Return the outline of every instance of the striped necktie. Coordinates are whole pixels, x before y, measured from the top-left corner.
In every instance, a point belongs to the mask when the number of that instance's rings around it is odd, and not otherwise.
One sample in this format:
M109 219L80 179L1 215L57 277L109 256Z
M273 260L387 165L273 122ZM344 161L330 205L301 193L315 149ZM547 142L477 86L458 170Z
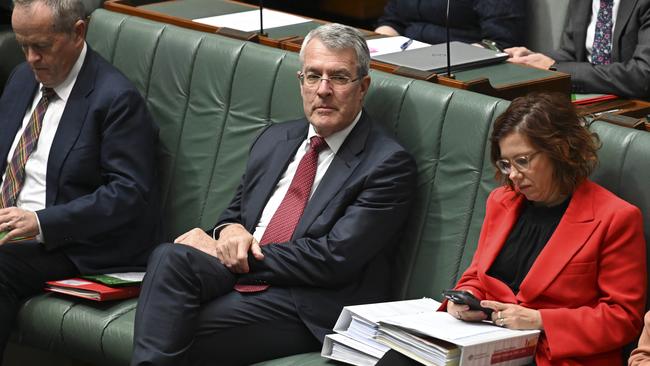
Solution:
M27 125L23 132L15 149L12 157L6 169L5 176L0 193L0 208L5 208L15 206L17 198L23 186L25 179L25 165L31 153L36 149L44 116L50 101L57 97L52 88L42 87L42 96L33 112Z
M290 240L309 200L317 168L319 152L325 148L327 144L323 138L319 136L313 136L310 140L310 148L300 161L295 174L292 180L288 190L280 205L272 217L260 241L261 246L273 243L283 243ZM234 289L240 292L258 292L267 289L269 285L260 285L236 284Z

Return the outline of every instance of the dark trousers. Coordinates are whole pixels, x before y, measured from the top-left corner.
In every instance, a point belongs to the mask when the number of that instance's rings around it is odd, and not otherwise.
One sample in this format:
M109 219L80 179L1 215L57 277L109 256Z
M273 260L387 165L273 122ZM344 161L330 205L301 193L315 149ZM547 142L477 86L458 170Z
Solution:
M24 300L43 291L44 282L51 280L57 280L76 276L78 271L75 265L60 251L46 251L41 243L31 242L23 242L19 243L8 243L0 246L0 363L2 363L3 353L12 331L19 307Z
M236 277L215 258L191 247L180 244L161 244L150 257L136 313L132 365L246 365L261 361L299 353L320 350L320 343L298 317L289 288L271 287L263 292L243 294L232 290Z

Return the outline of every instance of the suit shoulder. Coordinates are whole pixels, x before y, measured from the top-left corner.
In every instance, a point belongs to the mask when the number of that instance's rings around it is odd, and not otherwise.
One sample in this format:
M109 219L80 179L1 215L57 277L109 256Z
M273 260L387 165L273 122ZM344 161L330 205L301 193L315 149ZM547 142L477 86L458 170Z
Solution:
M496 188L491 191L488 197L488 201L501 202L506 201L510 201L516 199L517 193L513 191L510 187L506 186L501 186Z

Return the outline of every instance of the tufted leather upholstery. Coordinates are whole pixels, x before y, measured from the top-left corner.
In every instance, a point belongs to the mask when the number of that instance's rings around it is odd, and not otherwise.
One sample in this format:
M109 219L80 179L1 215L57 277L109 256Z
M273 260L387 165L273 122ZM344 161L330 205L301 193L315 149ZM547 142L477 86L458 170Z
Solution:
M297 54L215 35L197 32L99 9L93 14L88 35L89 44L126 74L143 94L160 129L161 146L159 151L165 236L170 239L191 227L211 227L220 211L227 205L243 171L250 143L265 125L300 117L302 112L296 72L299 67ZM416 159L419 169L416 203L396 259L397 273L394 285L396 298L431 296L439 299L442 290L452 286L469 263L475 249L485 209L484 201L495 185L489 159L487 140L491 123L507 106L507 101L374 71L371 89L366 100L366 108L376 121L392 129ZM127 365L130 357L135 300L98 304L47 294L30 299L22 308L17 329L18 343L69 355L98 364ZM602 164L594 176L597 180L644 210L646 228L650 230L650 193L644 188L650 180L648 169L643 169L650 154L650 134L600 123L593 127L603 137ZM319 365L328 363L315 353L266 362L259 365Z

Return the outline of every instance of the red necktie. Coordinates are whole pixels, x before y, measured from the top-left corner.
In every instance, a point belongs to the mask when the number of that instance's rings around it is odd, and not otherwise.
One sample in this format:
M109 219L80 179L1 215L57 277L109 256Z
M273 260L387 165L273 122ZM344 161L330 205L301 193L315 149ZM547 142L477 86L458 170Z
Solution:
M44 116L50 101L56 97L54 90L50 88L42 87L42 96L37 105L16 147L11 160L7 166L5 176L0 193L0 208L5 208L15 206L17 198L23 186L25 178L25 166L28 159L32 152L36 149Z
M310 148L300 161L295 174L292 180L287 192L280 205L272 217L260 241L261 246L272 243L283 243L290 240L306 206L310 196L317 168L319 152L327 146L325 140L319 136L313 136L310 140ZM258 285L236 284L234 288L240 292L257 292L267 289L269 285Z

